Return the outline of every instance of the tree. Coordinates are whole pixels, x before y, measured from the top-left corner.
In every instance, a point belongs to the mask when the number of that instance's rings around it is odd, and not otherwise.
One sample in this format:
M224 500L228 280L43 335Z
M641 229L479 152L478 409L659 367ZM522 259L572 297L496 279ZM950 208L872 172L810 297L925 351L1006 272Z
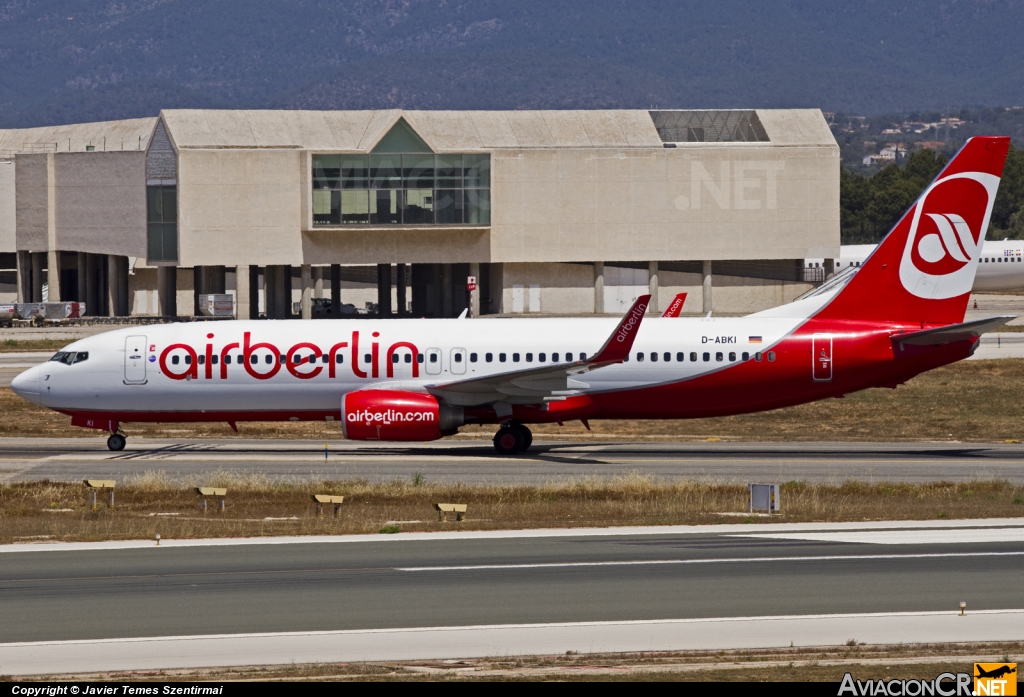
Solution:
M994 206L987 239L1024 239L1024 180L1024 153L1011 146L1008 155Z
M841 239L843 244L877 243L898 221L945 165L946 161L942 155L926 148L911 155L902 168L895 163L887 166L870 178L843 170L840 183L841 211Z

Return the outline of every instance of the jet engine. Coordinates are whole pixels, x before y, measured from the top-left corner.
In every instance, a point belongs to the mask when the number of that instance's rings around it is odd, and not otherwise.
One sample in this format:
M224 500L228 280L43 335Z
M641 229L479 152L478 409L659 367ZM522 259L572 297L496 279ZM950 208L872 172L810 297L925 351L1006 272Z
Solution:
M345 439L356 440L405 441L430 441L455 433L464 422L464 409L440 403L433 395L395 390L370 390L348 392L342 399L341 415Z

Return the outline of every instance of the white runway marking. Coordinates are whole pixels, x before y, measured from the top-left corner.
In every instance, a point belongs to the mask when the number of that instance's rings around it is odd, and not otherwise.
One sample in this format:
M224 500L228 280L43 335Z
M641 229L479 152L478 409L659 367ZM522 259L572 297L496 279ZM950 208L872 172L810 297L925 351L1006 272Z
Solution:
M1024 556L1024 551L1018 552L984 552L854 555L787 556L771 557L750 557L691 559L645 560L589 562L565 562L446 566L394 567L398 571L412 572L496 570L563 568L626 566L673 565L701 565L730 563L834 561L843 561L946 558Z
M165 539L161 541L160 549L188 547L385 542L411 542L508 539L685 535L702 534L752 537L772 533L801 534L805 535L843 531L909 530L922 529L947 530L959 528L1008 528L1024 530L1024 517L998 519L848 522L840 523L782 523L576 528L397 533L388 535L372 534L288 536L239 538ZM0 544L0 553L84 551L142 549L150 549L156 546L154 540L119 540L121 541L32 543ZM892 532L879 533L884 537L892 537ZM948 540L948 535L944 533L939 536Z
M1024 639L1024 609L1009 609L971 612L961 618L955 611L711 618L438 627L132 638L0 644L0 674L21 675L304 663L448 659L498 656L651 651L670 651L841 645L852 639L869 644L1017 641Z
M994 542L1024 542L1024 528L991 528L987 529L919 530L839 532L797 532L733 535L737 537L809 541L893 545L941 544L964 544Z

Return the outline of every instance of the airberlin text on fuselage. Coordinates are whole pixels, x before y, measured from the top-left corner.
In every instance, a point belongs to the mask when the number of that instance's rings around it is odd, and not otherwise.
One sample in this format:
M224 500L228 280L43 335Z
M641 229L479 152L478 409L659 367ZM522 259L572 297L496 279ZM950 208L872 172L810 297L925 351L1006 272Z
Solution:
M227 379L230 363L225 360L228 356L242 356L242 367L253 379L264 380L272 378L284 368L296 379L309 379L317 377L327 368L328 378L335 378L341 365L337 364L337 355L345 348L350 357L348 366L357 378L380 378L380 343L372 340L367 356L369 365L360 365L360 331L353 331L350 341L342 341L323 349L312 342L298 342L282 353L276 345L266 342L253 343L250 331L244 333L242 342L230 342L215 350L213 342L208 342L200 353L187 344L179 343L169 345L160 352L159 363L162 373L173 380L208 379ZM410 342L400 341L388 346L384 356L387 377L394 377L394 354L404 348L412 353L411 366L412 378L419 378L418 348ZM174 351L182 351L187 358L183 371L179 372L175 364L168 364ZM265 355L273 357L269 364L255 359ZM319 364L324 355L329 359L326 364ZM379 332L372 332L372 338L379 338ZM215 334L209 333L206 339L213 339ZM201 355L204 363L198 363ZM279 359L285 355L284 363ZM262 351L258 357L256 351Z

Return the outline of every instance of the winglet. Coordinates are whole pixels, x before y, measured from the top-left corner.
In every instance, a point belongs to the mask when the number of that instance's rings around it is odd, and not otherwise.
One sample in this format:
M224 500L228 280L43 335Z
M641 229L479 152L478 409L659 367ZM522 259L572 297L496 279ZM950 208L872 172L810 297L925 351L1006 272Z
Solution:
M686 292L678 293L661 316L663 318L674 318L679 317L687 296Z
M633 305L620 322L616 329L601 348L588 362L590 364L621 363L628 357L642 320L647 310L651 296L649 294L639 296Z

